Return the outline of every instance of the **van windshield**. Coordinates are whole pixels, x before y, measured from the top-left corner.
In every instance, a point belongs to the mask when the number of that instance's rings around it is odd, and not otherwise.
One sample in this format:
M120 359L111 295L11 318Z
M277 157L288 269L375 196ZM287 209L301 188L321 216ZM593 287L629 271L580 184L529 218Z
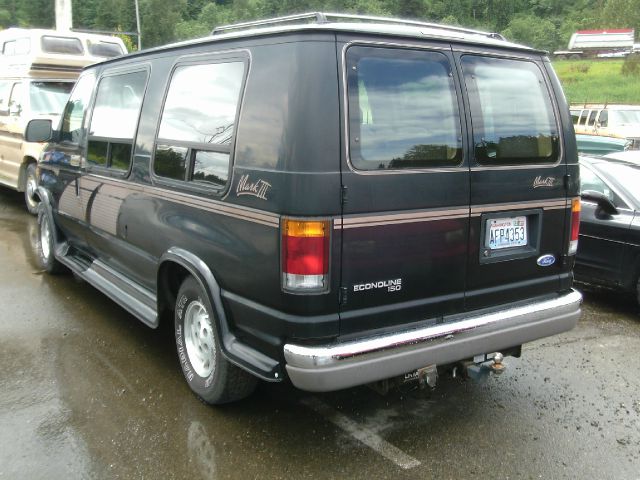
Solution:
M34 114L53 115L57 115L61 114L73 86L73 82L32 82L30 88L30 97L31 109Z

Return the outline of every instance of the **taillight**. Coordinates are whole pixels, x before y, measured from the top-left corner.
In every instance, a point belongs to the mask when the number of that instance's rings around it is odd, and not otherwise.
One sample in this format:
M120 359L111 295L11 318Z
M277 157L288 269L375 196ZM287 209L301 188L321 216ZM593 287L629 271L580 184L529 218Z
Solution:
M568 254L572 255L576 254L578 246L578 241L580 220L580 216L581 206L579 197L572 199L571 218L571 234L569 244Z
M284 290L299 293L320 293L329 290L329 284L330 226L330 220L305 220L289 218L283 218L281 225L282 233L282 286Z

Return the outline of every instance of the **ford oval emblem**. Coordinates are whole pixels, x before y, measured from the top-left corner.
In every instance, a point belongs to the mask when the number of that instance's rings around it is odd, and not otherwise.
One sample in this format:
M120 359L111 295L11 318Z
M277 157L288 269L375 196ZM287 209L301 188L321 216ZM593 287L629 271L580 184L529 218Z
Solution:
M550 254L545 254L547 255L540 256L537 260L537 264L542 267L545 267L550 266L554 264L556 260L555 256Z

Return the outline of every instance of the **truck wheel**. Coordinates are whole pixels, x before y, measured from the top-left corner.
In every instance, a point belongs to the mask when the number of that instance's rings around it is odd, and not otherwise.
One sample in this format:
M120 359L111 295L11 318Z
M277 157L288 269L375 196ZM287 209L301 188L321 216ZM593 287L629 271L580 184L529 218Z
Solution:
M54 234L54 226L43 205L38 207L38 230L37 253L37 259L40 267L44 270L51 274L55 274L63 272L66 268L55 258L54 251L55 247Z
M182 284L177 295L175 311L175 335L178 358L185 378L192 391L208 404L222 404L239 400L251 394L257 385L257 379L251 375L228 361L221 352L220 343L215 325L216 319L207 296L198 282L192 277L187 277Z
M25 202L27 208L29 212L33 215L38 215L38 210L39 200L35 192L37 188L36 166L34 163L30 163L26 169L26 175L24 192Z
M580 60L582 58L581 55L577 54L572 54L568 57L572 60Z

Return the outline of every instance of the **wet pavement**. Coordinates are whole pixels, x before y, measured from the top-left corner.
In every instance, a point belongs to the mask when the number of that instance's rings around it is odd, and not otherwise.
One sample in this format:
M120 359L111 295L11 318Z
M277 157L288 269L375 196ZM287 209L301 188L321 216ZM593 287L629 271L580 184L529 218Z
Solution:
M69 275L53 277L38 271L31 246L37 240L35 219L27 214L20 194L0 187L0 479L126 478L267 479L490 478L494 479L565 478L640 479L640 319L633 298L601 291L587 291L583 317L576 330L524 346L522 359L506 358L507 371L481 384L461 379L441 378L437 389L395 391L383 397L364 387L330 394L309 394L285 385L261 385L251 398L233 405L212 408L199 402L182 379L170 329L151 330L88 285Z

